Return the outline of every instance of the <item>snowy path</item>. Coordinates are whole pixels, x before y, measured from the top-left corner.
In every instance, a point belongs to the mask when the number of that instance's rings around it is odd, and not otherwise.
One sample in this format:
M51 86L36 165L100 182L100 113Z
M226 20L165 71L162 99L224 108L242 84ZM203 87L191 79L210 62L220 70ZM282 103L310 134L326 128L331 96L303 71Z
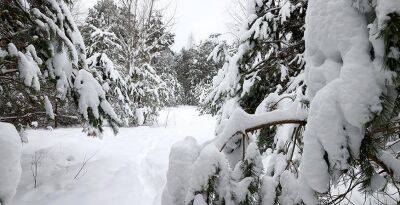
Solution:
M161 113L159 127L144 127L121 129L119 133L115 138L108 129L103 140L88 137L81 132L81 128L59 129L53 131L35 130L29 132L29 143L25 145L22 160L23 171L22 178L12 205L80 205L107 205L111 204L116 205L159 205L163 186L165 182L169 152L173 143L189 135L195 137L200 143L213 138L215 120L210 116L199 116L194 107L180 107L178 108L171 108ZM33 188L33 180L31 168L31 164L35 156L40 159L38 166L38 188ZM91 158L75 180L74 178L80 168L84 159Z

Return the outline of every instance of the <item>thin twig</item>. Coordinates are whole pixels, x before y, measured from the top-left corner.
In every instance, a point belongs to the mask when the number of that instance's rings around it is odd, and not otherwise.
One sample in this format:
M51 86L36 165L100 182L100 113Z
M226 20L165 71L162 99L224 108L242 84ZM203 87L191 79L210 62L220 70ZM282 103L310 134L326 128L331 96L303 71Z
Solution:
M75 180L78 179L79 174L80 174L85 167L88 162L98 153L96 152L88 158L87 157L86 159L87 155L85 152L84 158L82 162L81 166L78 171L74 177Z

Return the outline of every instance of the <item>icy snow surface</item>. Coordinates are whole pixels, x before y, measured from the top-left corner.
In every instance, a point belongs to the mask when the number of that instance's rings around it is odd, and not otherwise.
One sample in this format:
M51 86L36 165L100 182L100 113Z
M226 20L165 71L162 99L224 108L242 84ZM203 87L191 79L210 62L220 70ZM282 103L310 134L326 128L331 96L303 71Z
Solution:
M67 205L76 204L95 205L99 204L106 205L130 205L134 204L143 205L160 205L161 195L166 178L170 148L176 142L182 140L187 136L193 136L200 144L215 137L214 136L215 119L210 116L199 116L194 107L167 108L160 114L158 126L153 127L121 128L119 134L114 137L110 129L106 129L103 140L87 137L79 128L57 129L52 131L46 130L28 130L29 143L24 145L23 149L22 164L23 171L21 181L11 205L30 205L34 204L47 205ZM32 174L30 170L32 159L35 155L41 157L38 172L38 188L33 188ZM85 157L89 160L80 173L77 174Z

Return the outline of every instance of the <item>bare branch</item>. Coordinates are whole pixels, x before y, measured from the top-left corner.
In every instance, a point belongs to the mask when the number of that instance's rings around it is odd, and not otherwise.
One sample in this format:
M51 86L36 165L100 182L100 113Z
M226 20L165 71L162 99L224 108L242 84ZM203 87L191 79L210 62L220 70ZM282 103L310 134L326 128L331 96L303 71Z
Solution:
M89 158L87 158L87 154L85 152L84 158L80 167L78 171L74 177L75 180L77 180L79 176L82 171L86 166L89 161L98 153L97 152L93 153Z

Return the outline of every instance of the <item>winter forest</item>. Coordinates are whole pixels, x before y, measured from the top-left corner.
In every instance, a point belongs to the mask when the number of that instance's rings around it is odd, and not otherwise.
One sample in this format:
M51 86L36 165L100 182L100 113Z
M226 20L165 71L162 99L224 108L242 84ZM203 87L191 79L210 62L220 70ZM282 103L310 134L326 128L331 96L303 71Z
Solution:
M400 205L400 0L0 0L0 205L291 205L343 204L348 205Z

